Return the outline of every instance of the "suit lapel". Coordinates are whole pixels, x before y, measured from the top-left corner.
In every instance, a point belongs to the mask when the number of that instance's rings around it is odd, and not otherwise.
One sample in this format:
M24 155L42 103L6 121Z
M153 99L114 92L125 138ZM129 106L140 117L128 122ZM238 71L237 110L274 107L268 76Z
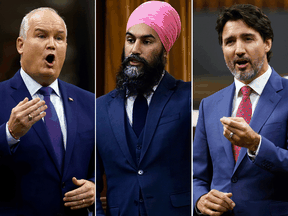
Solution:
M173 93L176 86L176 81L167 71L163 78L154 94L150 103L145 124L143 138L143 146L140 157L140 163L143 158L151 142L153 136L155 132L162 113L163 109Z
M49 136L45 125L43 121L41 120L40 120L34 124L30 129L30 130L34 130L44 145L47 151L54 163L60 175L60 168L58 165L56 156L54 150L50 141L50 137ZM14 76L11 80L11 87L16 90L12 92L11 97L16 101L15 106L26 97L28 97L30 101L32 99L30 94L20 74L20 69Z
M110 93L110 94L112 98L111 99L107 104L108 108L108 114L111 124L112 130L114 133L115 137L122 152L132 167L136 169L136 166L130 153L127 142L125 127L125 118L124 120L125 114L125 103L123 95L120 95L124 93L122 92L114 91Z
M70 162L73 150L74 149L75 139L77 132L77 125L78 127L77 118L77 102L76 97L73 90L68 88L70 87L67 84L60 80L58 80L59 82L59 87L61 94L63 104L67 128L67 133L66 148L64 162L63 177L64 177L68 169L69 162Z
M226 154L229 161L229 164L234 167L234 159L232 149L232 145L230 141L223 135L223 126L221 122L220 121L221 118L225 116L226 117L230 117L232 113L232 108L233 100L235 92L235 84L233 83L232 85L228 86L222 94L222 98L219 100L217 108L218 110L218 118L216 119L219 119L218 123L219 133L221 137L222 141L221 143L223 143Z
M254 112L250 123L250 127L258 134L265 123L270 116L282 97L277 93L283 89L281 78L274 70L272 67L272 73L259 99L258 103ZM244 158L246 154L247 150L246 148L241 148L240 152L234 171L237 169L241 162Z

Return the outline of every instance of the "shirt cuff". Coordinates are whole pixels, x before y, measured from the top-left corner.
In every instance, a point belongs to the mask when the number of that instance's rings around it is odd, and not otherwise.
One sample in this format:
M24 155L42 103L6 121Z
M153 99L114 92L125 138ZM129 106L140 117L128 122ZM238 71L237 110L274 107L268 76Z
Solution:
M6 136L9 147L11 148L12 146L20 141L20 139L18 139L18 140L13 138L9 131L8 125L8 121L6 124Z
M260 147L262 142L262 137L260 134L260 141L258 146L256 150L257 151L252 151L248 149L247 148L247 153L250 158L250 159L254 160L258 154L259 152Z

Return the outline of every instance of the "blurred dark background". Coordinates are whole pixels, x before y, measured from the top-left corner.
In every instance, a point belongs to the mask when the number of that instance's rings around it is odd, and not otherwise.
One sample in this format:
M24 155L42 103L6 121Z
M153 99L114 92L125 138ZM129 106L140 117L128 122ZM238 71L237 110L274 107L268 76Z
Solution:
M78 86L91 92L95 92L95 0L21 0L8 0L6 1L0 1L0 12L1 16L0 23L1 28L0 39L0 81L1 81L11 78L17 71L20 67L20 56L16 49L16 40L19 34L20 25L23 17L32 10L39 7L51 7L57 11L64 20L67 26L68 32L68 44L67 48L66 59L60 75L60 79Z
M204 0L194 0L193 3L194 8L193 11L193 84L193 108L197 110L202 99L229 85L234 81L232 75L226 66L221 47L218 42L218 35L215 29L217 17L220 9L224 6L230 6L236 3L248 3L260 7L269 18L274 32L274 40L272 46L273 56L269 64L282 76L288 75L287 63L288 59L288 28L286 24L288 20L288 0L279 0L275 1L263 0L216 0L212 1Z

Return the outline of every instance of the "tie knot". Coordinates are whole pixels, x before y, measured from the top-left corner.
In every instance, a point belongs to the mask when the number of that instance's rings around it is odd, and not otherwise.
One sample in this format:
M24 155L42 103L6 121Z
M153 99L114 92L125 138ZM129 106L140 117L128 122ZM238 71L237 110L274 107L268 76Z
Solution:
M143 94L138 94L136 98L137 99L138 97L138 100L147 100L144 96Z
M241 89L241 91L243 95L244 96L249 97L250 94L252 89L250 88L252 87L247 86L243 86Z
M50 96L53 90L51 87L41 87L41 90L40 88L38 92L44 96Z

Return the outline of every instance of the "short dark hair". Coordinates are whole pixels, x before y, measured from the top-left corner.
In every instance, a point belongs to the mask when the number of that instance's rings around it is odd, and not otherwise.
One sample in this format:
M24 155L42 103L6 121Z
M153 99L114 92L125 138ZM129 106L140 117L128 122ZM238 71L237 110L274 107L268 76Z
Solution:
M216 31L218 32L218 36L219 44L222 45L222 37L223 29L225 25L228 21L232 21L241 20L245 23L250 27L257 31L261 36L264 42L268 39L271 39L273 42L273 30L271 26L271 22L267 16L263 13L261 9L253 5L249 4L236 4L228 8L224 8L224 10L221 10L217 20ZM268 62L269 62L272 56L272 51L270 50L267 54L267 58Z

